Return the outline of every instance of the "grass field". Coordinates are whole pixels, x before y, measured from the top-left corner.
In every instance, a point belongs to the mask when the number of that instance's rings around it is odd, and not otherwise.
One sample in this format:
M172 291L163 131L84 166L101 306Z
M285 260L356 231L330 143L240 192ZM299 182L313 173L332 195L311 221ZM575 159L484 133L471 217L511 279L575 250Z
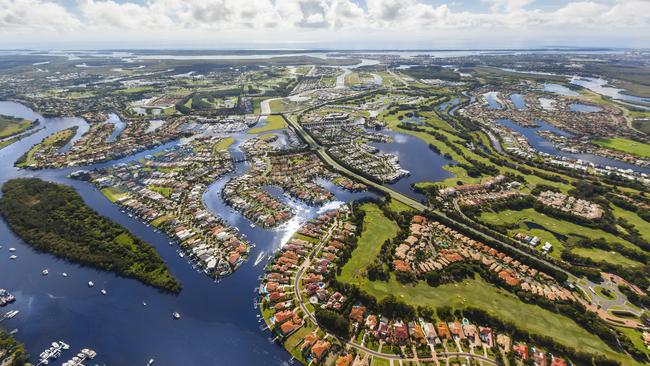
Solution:
M351 258L343 268L338 280L351 283L364 284L367 280L362 274L367 266L372 263L377 256L384 241L397 235L399 228L397 224L384 216L382 211L374 204L365 204L359 207L365 211L364 228L362 233L358 240L357 248L353 252Z
M575 248L570 251L582 257L586 257L598 262L602 261L629 267L639 267L643 265L641 263L630 259L616 252L608 251L595 248Z
M108 187L101 189L101 191L109 200L109 201L113 203L127 196L127 195L116 188L114 187Z
M283 117L279 115L268 115L266 124L260 127L253 128L248 131L249 134L254 134L282 129L287 127L287 124Z
M609 138L607 139L601 139L593 141L600 146L616 150L631 154L642 157L650 158L650 145L643 143L623 138Z
M157 186L151 185L146 188L159 193L163 196L167 198L168 198L171 196L172 190L171 188L162 186Z
M635 213L630 211L625 210L614 205L609 205L612 207L613 211L615 217L624 219L635 226L637 230L639 230L641 236L646 240L650 241L650 223L644 220Z
M0 115L0 138L5 138L22 132L28 129L32 126L32 121L21 119L14 118Z
M222 139L214 145L213 151L216 152L223 151L229 148L235 141L233 137L227 137Z
M388 206L390 210L396 213L399 213L407 211L412 210L412 208L398 200L394 199L391 199L391 201Z
M526 221L537 223L547 229L566 236L579 235L588 237L593 239L602 238L609 242L615 243L619 243L631 249L640 250L635 245L629 242L603 230L584 227L571 222L554 218L538 212L531 208L518 211L508 210L497 212L484 212L479 216L479 220L489 225L500 225L519 224L518 228L512 231L513 233L519 231L533 234L549 241L554 245L559 242L548 230L546 235L540 232L534 233L527 229L524 223ZM586 256L595 260L605 260L611 263L625 265L641 265L640 263L624 257L618 253L614 254L600 250L579 248L579 251L573 251L577 254ZM608 255L600 252L610 253Z
M373 204L366 204L360 207L367 213L364 222L364 229L359 239L357 248L353 252L352 257L343 268L339 280L344 282L353 283L380 300L391 294L405 302L417 306L428 306L433 307L450 306L454 308L462 308L471 305L482 309L504 320L512 322L521 328L537 334L549 336L561 343L574 348L593 353L602 353L619 360L625 359L625 364L633 364L632 361L612 350L601 340L581 327L570 319L537 306L524 303L511 293L496 287L479 278L474 279L455 284L448 284L432 288L422 281L415 285L403 285L393 278L387 282L379 281L370 281L362 275L363 269L375 259L383 242L398 233L398 227L394 222L385 217L379 208Z

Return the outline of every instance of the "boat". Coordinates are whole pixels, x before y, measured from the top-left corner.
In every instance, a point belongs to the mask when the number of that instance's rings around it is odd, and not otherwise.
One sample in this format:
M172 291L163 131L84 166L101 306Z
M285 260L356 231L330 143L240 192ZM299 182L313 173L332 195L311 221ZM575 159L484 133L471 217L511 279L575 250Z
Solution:
M152 359L150 359L147 365L147 366L151 366L154 362L154 361L153 357Z
M19 312L19 310L13 310L8 312L3 316L7 319L10 319L16 316Z
M106 295L107 293L108 292L104 289L103 289L100 291L102 295Z
M142 305L144 306L148 306L147 305L146 301L142 301Z
M179 252L179 257L184 258L184 256L185 256L183 252Z
M14 328L13 330L9 332L10 335L14 335L14 334L18 333L18 328Z
M65 272L63 272L62 275L63 277L67 277L69 275Z
M49 270L46 268L47 269L43 269L42 274L43 276L47 276L49 274Z
M177 312L173 312L173 318L177 320L181 318L180 314Z
M8 257L13 260L17 259L17 256L15 255L11 255L13 256Z
M15 252L16 250L16 248L12 247L10 248L9 249L10 252Z
M88 282L88 287L94 287L94 283L91 281Z

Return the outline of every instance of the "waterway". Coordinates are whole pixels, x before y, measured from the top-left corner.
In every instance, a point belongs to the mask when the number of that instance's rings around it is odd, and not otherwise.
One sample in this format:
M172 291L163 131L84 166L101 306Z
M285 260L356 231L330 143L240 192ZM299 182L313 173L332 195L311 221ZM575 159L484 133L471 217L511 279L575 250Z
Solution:
M235 172L219 179L207 190L203 198L208 208L239 229L256 247L251 250L250 259L234 274L216 283L178 256L176 245L169 245L167 236L121 212L117 205L111 204L91 183L67 179L66 175L79 168L34 171L17 170L12 163L34 144L50 133L73 126L88 126L83 120L76 118L43 118L26 107L10 102L0 102L0 113L34 119L40 118L45 129L0 151L0 183L19 177L36 177L72 186L94 210L124 226L156 248L174 276L184 285L179 295L164 293L133 280L122 278L110 273L76 265L33 250L11 232L4 221L0 220L0 285L16 295L18 301L2 310L20 309L19 315L2 323L5 329L18 328L17 339L25 343L28 351L35 357L53 341L61 339L72 346L54 365L74 356L82 348L92 348L99 354L91 364L108 365L145 365L153 357L156 365L287 365L290 357L281 347L270 342L271 332L260 330L263 324L258 317L259 311L254 307L255 293L267 258L301 223L317 214L319 210L282 197L300 209L298 216L281 230L272 231L250 227L247 220L223 204L219 196L221 188L229 178L246 170L246 163L237 163ZM177 142L171 143L118 160L83 168L99 168L136 159L172 146ZM330 189L336 194L336 202L327 205L332 207L341 202L372 195L368 192L356 193L347 192L330 185ZM16 247L17 260L9 260L8 247ZM242 140L251 136L240 134L237 143L230 147L235 153ZM171 315L175 310L181 314L181 320L173 320ZM41 270L49 268L49 276L42 276ZM96 284L93 289L86 285L91 279ZM100 295L100 289L106 289L107 295Z
M540 127L523 127L507 119L499 119L497 122L525 136L531 146L536 150L553 155L574 159L578 159L602 166L608 166L626 169L631 169L638 172L650 174L650 168L638 166L617 160L603 157L592 154L578 154L562 151L556 148L552 142L539 135L537 131L548 131L553 132L562 136L571 136L571 134L540 120L535 121Z
M418 193L413 190L411 185L420 182L433 182L440 181L453 176L453 174L442 168L446 165L450 165L455 163L455 161L446 159L441 155L430 149L427 143L416 137L398 132L387 130L380 132L390 136L392 141L388 143L369 143L383 152L396 155L399 157L399 163L402 168L409 171L410 175L402 178L393 183L384 185L419 201L423 201L427 198L422 194Z

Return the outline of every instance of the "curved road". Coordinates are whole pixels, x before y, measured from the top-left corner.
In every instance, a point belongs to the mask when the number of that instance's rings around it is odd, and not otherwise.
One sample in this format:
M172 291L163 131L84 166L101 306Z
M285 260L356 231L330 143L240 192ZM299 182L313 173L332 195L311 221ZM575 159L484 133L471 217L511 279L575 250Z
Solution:
M296 272L293 283L293 287L294 295L301 309L314 324L318 324L317 320L314 314L309 311L304 302L300 288L300 284L301 278L305 271L311 265L311 260L322 248L327 242L336 224L336 222L330 228L325 236L321 240L318 245L302 263ZM347 345L365 353L373 356L385 359L408 361L414 362L418 361L436 361L437 357L431 358L406 358L399 355L382 353L352 342L327 332L330 336L338 339ZM437 352L436 355L439 358L460 357L465 358L471 358L494 365L498 365L497 362L483 355L466 352Z

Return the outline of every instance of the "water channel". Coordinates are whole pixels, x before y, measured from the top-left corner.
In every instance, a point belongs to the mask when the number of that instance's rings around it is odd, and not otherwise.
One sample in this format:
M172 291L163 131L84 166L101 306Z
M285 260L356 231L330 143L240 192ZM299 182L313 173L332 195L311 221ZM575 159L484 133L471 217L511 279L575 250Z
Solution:
M339 203L373 195L367 192L352 193L327 185L336 195L336 201L321 208L309 207L282 195L281 199L298 208L298 216L282 229L273 231L250 227L247 220L224 204L219 195L221 188L229 178L248 169L247 163L238 163L234 172L216 181L204 194L204 202L209 209L239 229L254 245L249 260L232 275L216 283L178 256L176 245L169 245L168 237L122 212L89 183L65 178L69 173L81 167L32 171L15 169L12 163L34 144L55 131L75 126L87 128L87 124L79 118L43 118L24 106L11 102L0 102L0 113L30 119L40 118L45 129L5 148L0 151L0 184L17 177L35 177L72 186L94 210L124 226L156 248L174 276L184 285L179 295L164 293L133 280L119 277L110 273L80 266L33 250L11 232L4 221L0 220L0 286L16 295L18 301L1 310L20 310L17 316L2 323L4 330L18 329L17 339L24 342L34 361L37 355L53 341L63 340L72 346L60 359L49 364L59 365L83 348L93 348L98 354L92 364L105 365L145 365L153 357L156 365L287 365L291 356L279 346L270 342L271 332L262 330L258 311L254 306L256 288L268 256L280 246L302 222ZM134 160L173 146L173 142L118 160L82 168L91 169ZM253 135L240 134L230 149L236 152L240 143ZM9 260L9 247L16 247L17 260ZM173 320L171 315L175 310L181 314L181 320ZM49 268L50 276L42 276L41 270ZM96 284L93 289L86 285L91 279ZM100 295L100 289L107 289L108 295Z

